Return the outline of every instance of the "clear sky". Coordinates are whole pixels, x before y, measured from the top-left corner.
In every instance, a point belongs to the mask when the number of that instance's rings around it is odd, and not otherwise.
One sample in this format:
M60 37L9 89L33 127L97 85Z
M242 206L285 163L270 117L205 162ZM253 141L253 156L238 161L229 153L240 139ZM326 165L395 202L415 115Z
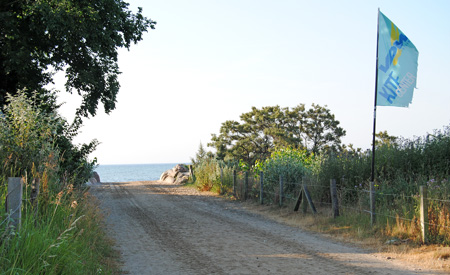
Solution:
M218 133L222 122L239 119L240 114L250 111L252 107L274 106L291 107L304 103L308 108L312 103L327 105L347 133L342 143L366 149L370 147L372 137L375 78L377 15L378 8L406 34L419 51L417 86L410 108L377 107L377 131L387 131L391 135L409 138L425 135L450 124L450 1L425 1L411 0L389 1L344 1L206 0L130 0L130 9L135 12L141 6L145 16L157 22L156 29L145 34L143 41L131 47L130 51L120 50L119 59L121 89L118 96L117 108L108 116L100 109L96 117L87 120L76 142L86 142L96 137L101 143L92 157L97 157L100 164L164 163L188 162L195 154L201 141L205 145L209 142L212 133ZM62 94L59 100L67 102L62 109L62 114L71 120L79 98Z

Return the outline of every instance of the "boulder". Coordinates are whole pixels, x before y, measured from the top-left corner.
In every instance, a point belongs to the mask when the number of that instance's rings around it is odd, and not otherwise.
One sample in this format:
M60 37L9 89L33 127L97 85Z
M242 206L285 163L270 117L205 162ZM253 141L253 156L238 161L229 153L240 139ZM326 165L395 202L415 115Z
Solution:
M188 168L186 168L188 167L182 164L177 164L173 169L173 170L184 173L185 172L189 172Z
M179 173L179 175L176 179L175 183L179 184L183 184L187 182L189 179L189 173L183 172L185 173Z
M182 164L178 164L173 168L168 170L162 173L159 180L167 183L185 184L189 179L190 173L188 168L184 165Z
M168 176L163 180L163 181L167 183L175 183L176 179L174 177Z
M94 171L92 176L96 181L96 182L100 183L101 181L100 182L100 177L98 173L95 171Z
M93 173L86 184L89 186L96 185L101 183L100 180L100 178L97 172L94 171Z

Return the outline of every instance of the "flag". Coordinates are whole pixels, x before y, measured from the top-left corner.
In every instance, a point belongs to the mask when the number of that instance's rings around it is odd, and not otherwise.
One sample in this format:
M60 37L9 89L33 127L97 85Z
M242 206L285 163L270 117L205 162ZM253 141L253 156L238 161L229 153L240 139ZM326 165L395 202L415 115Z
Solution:
M398 28L383 14L379 10L378 27L378 47L377 51L378 55L377 82L377 97L376 106L387 106L408 107L412 101L414 88L416 87L417 70L418 62L418 52L416 48L404 33Z

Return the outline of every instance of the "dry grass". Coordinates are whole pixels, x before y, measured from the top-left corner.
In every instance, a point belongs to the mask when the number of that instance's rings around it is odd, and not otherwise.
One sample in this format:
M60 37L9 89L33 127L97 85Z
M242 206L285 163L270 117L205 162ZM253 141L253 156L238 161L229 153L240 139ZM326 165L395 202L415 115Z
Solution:
M260 214L270 219L313 232L320 233L325 237L340 241L354 244L372 251L380 257L395 259L402 261L406 264L413 263L420 266L425 269L437 269L441 271L450 272L450 247L445 247L437 245L417 245L417 243L410 240L403 240L399 237L399 241L392 244L387 244L388 236L397 236L401 237L405 231L416 233L416 226L404 226L401 222L397 221L399 228L395 226L390 226L387 228L373 228L370 226L365 227L357 224L354 226L340 225L330 218L332 213L327 209L317 208L319 214L315 215L308 213L294 212L291 206L281 208L275 205L262 205L252 202L245 202L244 205L246 209L252 212Z

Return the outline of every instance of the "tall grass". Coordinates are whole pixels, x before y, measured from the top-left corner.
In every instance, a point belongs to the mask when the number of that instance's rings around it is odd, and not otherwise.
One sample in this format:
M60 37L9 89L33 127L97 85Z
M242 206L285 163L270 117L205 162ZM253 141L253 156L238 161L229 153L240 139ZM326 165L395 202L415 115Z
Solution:
M450 185L449 181L450 173L450 134L449 127L445 127L443 130L410 140L406 139L399 139L393 143L379 144L376 149L376 169L375 174L377 224L383 225L381 230L387 235L420 241L419 206L419 186L428 186L428 216L430 224L428 238L431 243L450 244L450 221L449 216L450 202ZM337 179L341 205L348 208L367 210L369 182L371 167L371 151L363 152L347 150L336 154L329 154L318 156L312 166L312 175L317 185L328 185L331 178ZM352 213L352 215L368 215L363 213Z
M428 187L428 196L429 242L450 245L450 126L421 137L410 139L399 139L378 143L376 149L375 177L377 224L376 228L380 234L421 242L420 234L419 213L419 189L422 185ZM342 224L346 223L349 228L355 227L366 228L359 222L355 224L355 220L368 222L369 199L368 192L371 173L371 151L354 150L351 146L339 152L327 153L313 156L301 151L287 148L275 151L270 158L263 161L257 162L253 172L264 171L265 190L276 193L279 178L281 174L286 183L301 182L303 177L307 176L307 183L314 199L317 203L328 205L331 201L329 187L330 179L336 179L342 216L337 221ZM203 184L208 183L208 188L212 189L220 183L218 171L222 164L217 161L211 160L200 165L201 176ZM286 195L292 197L298 188L287 185L285 189ZM232 170L230 167L225 174L227 178L232 178Z
M222 194L232 191L233 175L233 170L234 166L226 163L223 161L217 160L210 158L204 158L196 163L194 170L195 180L195 184L198 189L202 191L211 191L216 192Z
M9 97L5 114L0 114L0 274L88 274L111 273L117 271L112 244L103 231L102 217L94 200L79 182L77 175L83 177L92 172L92 165L87 165L75 171L61 171L62 154L54 142L58 127L62 126L62 121L52 114L42 114L32 100L20 93L15 97ZM7 177L22 177L24 182L23 193L23 203L21 209L22 218L20 227L13 228L4 210L7 197ZM37 204L32 205L30 199L30 182L34 179L40 179L40 191Z
M110 273L118 269L114 264L110 264L115 256L112 246L112 242L104 235L103 218L99 211L95 201L86 190L75 189L70 184L63 187L61 191L55 194L51 194L45 199L41 197L37 214L28 200L22 207L22 217L20 230L9 227L9 223L3 224L0 228L0 274L91 274Z

